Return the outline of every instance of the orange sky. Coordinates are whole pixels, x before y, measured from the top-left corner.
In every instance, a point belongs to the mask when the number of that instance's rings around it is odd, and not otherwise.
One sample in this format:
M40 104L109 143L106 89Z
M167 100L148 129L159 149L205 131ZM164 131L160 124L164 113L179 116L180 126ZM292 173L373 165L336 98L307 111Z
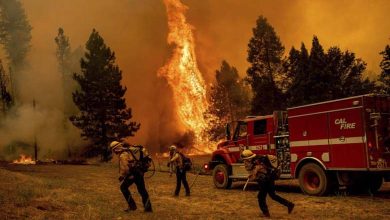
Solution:
M133 108L134 119L142 123L141 129L134 140L145 143L147 139L165 131L165 127L157 124L164 123L174 127L169 121L170 109L169 103L171 92L156 76L158 70L170 56L166 42L167 26L164 4L158 0L21 0L24 6L32 27L32 43L31 60L36 69L41 69L38 76L43 79L56 72L54 36L56 36L58 27L64 28L65 34L69 36L72 48L85 44L92 29L97 29L108 45L116 52L117 62L123 72L123 83L128 89L126 96L128 105ZM316 34L325 48L335 45L352 51L368 63L368 71L379 72L380 52L390 41L390 20L388 16L390 9L390 1L386 0L367 1L363 0L302 0L298 1L284 0L182 0L188 7L188 20L194 27L194 32L197 44L196 49L199 65L207 81L212 79L223 58L227 60L230 64L237 67L243 77L248 66L246 59L247 45L258 15L264 15L274 27L287 51L293 46L299 47L302 40L309 49L312 36ZM44 87L50 82L45 82L40 86L40 92L45 94Z

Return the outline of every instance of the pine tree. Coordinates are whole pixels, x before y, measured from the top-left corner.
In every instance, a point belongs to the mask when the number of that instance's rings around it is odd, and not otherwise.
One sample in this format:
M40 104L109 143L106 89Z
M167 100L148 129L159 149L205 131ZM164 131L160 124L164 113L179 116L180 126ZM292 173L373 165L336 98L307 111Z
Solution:
M347 51L343 52L337 47L331 47L328 51L326 55L326 62L327 64L326 69L330 74L331 78L329 79L328 84L330 84L331 98L334 99L346 97L351 96L359 95L372 92L375 88L375 84L367 78L363 79L363 73L366 68L366 63L362 60L357 58L353 52Z
M249 113L249 92L245 85L243 80L240 79L237 69L235 67L231 66L225 61L223 61L220 70L217 70L215 76L216 80L215 84L211 87L210 98L210 103L209 114L215 116L212 126L208 132L212 140L219 140L224 134L224 128L225 124L230 122L235 121L244 117Z
M63 27L62 29L61 26L58 30L58 33L56 37L55 38L55 42L57 46L56 55L57 59L59 63L60 68L60 72L64 75L68 73L69 71L69 65L70 53L71 49L70 48L69 39L64 33Z
M317 37L314 35L312 42L312 47L310 51L309 60L307 84L308 82L310 90L305 92L309 92L308 101L310 103L328 100L330 100L332 96L331 95L332 82L330 81L332 77L331 78L331 73L326 70L326 56L324 50Z
M381 63L380 61L381 73L379 79L379 81L384 85L380 86L382 87L382 93L389 94L390 96L390 46L388 45L386 45L385 50L379 53L383 56Z
M69 37L66 36L63 29L59 27L58 33L54 40L57 47L56 51L56 55L62 79L62 87L64 99L64 113L67 118L72 114L77 113L77 109L74 105L72 98L72 93L76 88L76 84L72 77L72 72L78 72L80 68L75 68L74 63L78 63L82 55L79 55L79 47L76 51L72 52L69 41Z
M349 51L342 52L338 47L332 47L325 53L323 48L316 36L314 35L310 55L302 42L301 51L299 51L294 48L291 49L289 55L284 64L284 69L285 73L290 80L287 91L288 105L293 106L306 104L351 96L364 94L374 91L375 87L373 82L367 79L363 79L362 75L366 66L365 62L355 57L355 54Z
M121 140L126 137L131 136L139 129L140 124L129 120L132 118L131 108L127 108L124 97L127 88L121 86L122 72L115 63L115 53L105 44L103 39L94 28L86 44L86 49L85 58L81 58L81 74L74 73L74 78L78 83L81 89L73 93L73 99L76 105L80 110L80 114L72 116L70 119L74 125L82 130L82 137L91 141L92 145L87 152L89 156L102 155L102 160L107 161L110 157L110 153L107 147L110 142L114 140Z
M308 71L309 65L309 54L304 44L302 42L300 51L295 49L294 47L291 49L288 57L284 64L287 77L285 77L289 80L286 93L288 106L294 106L307 103L309 99L310 89L308 81L309 69Z
M31 34L31 27L27 19L27 17L20 1L16 0L0 0L0 42L3 46L9 61L10 73L11 78L12 90L14 97L18 96L17 92L19 85L19 79L18 75L21 70L25 67L26 63L26 55L30 48Z
M276 79L280 73L282 68L282 57L284 52L284 48L275 32L273 27L270 25L265 17L260 16L256 22L256 26L253 30L253 36L250 40L248 46L248 61L251 65L247 72L247 79L251 86L253 91L253 98L251 107L253 114L268 114L275 110L282 108L283 100L283 94L280 87L277 84Z

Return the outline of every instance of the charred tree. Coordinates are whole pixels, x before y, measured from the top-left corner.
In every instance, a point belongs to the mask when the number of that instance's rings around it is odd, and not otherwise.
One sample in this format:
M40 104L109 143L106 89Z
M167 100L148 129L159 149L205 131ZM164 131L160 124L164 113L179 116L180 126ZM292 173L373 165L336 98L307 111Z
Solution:
M1 108L2 114L5 115L12 104L12 97L9 91L9 81L5 71L2 64L1 59L0 61L0 92Z

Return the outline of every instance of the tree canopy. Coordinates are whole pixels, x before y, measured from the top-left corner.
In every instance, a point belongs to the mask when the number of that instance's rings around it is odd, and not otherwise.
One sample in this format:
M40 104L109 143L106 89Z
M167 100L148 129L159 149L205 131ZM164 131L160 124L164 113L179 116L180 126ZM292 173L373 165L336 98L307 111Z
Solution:
M380 52L380 53L383 57L380 63L381 70L381 74L380 75L379 80L382 84L382 92L386 94L390 94L390 46L388 45L387 44L384 50L385 51Z
M286 94L288 106L293 106L334 99L363 94L374 91L375 87L374 82L363 78L363 73L367 64L361 60L356 58L354 53L349 51L342 52L340 48L334 46L330 48L325 52L317 37L314 35L310 55L302 42L301 50L291 49L288 56L285 60L284 67L284 71L288 80Z
M229 65L226 61L222 61L220 69L216 71L215 78L216 79L215 84L211 86L210 99L210 104L209 113L215 117L213 122L209 131L210 137L213 140L218 140L222 138L224 128L225 124L229 122L238 120L246 116L249 112L250 107L250 103L249 90L242 79L240 79L237 69L234 67Z
M247 79L252 88L253 94L253 98L251 106L253 114L268 114L277 109L281 109L283 102L283 96L281 88L277 84L276 79L280 76L282 64L282 58L284 51L284 47L281 42L274 29L268 22L266 18L261 15L256 22L256 26L253 30L253 36L250 40L248 46L248 57L247 59L251 66L247 69Z
M17 92L18 90L19 84L18 80L20 80L17 75L21 69L25 67L26 63L26 56L30 48L31 34L31 30L32 28L29 23L25 12L20 1L16 0L0 0L0 42L3 46L9 62L11 80L12 86L12 91L14 96L18 96Z

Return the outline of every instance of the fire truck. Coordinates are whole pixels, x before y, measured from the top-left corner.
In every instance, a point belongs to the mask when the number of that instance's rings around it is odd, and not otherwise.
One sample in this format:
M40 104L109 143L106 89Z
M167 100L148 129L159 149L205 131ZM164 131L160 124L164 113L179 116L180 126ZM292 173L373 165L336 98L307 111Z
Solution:
M381 186L384 180L390 180L390 97L376 94L363 95L289 108L285 111L275 111L272 115L260 116L250 116L237 122L232 137L228 124L226 134L227 140L218 144L217 148L212 154L212 159L207 165L207 169L212 170L213 182L217 188L230 188L233 181L239 181L246 180L248 176L239 154L246 148L257 154L271 154L277 157L280 165L281 173L280 179L288 179L297 178L301 189L305 194L320 196L330 192L343 186L347 189L377 191Z

